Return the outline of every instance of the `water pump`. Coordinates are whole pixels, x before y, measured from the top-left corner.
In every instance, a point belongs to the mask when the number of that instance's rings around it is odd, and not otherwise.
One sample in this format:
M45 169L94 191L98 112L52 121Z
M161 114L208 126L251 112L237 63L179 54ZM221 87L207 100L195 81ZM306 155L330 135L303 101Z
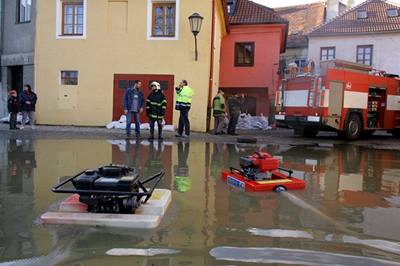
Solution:
M87 204L88 212L99 213L133 213L142 203L146 203L151 196L154 190L164 175L164 171L159 173L142 181L137 173L136 169L121 165L112 165L102 166L95 170L85 170L59 184L51 190L56 193L78 193L80 202ZM75 189L67 189L62 187L71 182ZM151 189L146 188L144 185L154 180L154 183Z

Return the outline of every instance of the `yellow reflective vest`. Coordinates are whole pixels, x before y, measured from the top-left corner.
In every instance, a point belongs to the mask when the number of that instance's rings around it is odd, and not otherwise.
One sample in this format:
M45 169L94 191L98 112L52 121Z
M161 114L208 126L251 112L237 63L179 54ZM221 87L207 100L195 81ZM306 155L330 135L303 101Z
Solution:
M182 107L190 108L191 106L192 98L194 94L194 92L192 88L188 86L183 86L181 90L177 91L177 95L176 102L177 106Z

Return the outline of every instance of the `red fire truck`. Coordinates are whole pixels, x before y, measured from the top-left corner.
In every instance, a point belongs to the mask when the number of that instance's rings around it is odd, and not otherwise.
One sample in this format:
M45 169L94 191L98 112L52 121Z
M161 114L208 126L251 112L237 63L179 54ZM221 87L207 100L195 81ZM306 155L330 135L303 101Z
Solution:
M282 80L276 96L277 113L275 117L277 124L287 126L294 129L296 134L301 134L307 137L312 137L317 135L319 131L336 131L338 135L350 140L373 134L377 130L385 130L400 138L400 80L397 76L374 70L370 67L341 60L333 60L324 63L321 67L321 75L308 74L300 77L289 77Z

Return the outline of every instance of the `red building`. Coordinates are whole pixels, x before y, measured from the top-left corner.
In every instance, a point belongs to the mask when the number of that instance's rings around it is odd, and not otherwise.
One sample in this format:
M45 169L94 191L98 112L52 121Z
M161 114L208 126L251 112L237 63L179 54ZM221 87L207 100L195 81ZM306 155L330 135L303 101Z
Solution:
M247 108L249 113L253 115L269 115L274 99L275 90L279 77L277 73L279 69L279 62L280 54L285 51L288 27L288 22L280 17L273 9L257 4L248 0L227 0L230 26L230 34L225 37L222 42L220 68L220 88L224 91L226 95L230 95L236 92L243 93L246 97Z

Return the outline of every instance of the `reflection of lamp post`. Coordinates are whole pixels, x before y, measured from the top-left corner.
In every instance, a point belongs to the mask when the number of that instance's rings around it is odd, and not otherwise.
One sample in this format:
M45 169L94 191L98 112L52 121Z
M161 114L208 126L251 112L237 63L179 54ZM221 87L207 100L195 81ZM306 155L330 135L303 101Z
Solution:
M201 29L203 18L200 14L196 13L194 13L188 18L190 23L190 27L195 39L195 61L199 60L198 59L197 42L197 36L199 33Z

